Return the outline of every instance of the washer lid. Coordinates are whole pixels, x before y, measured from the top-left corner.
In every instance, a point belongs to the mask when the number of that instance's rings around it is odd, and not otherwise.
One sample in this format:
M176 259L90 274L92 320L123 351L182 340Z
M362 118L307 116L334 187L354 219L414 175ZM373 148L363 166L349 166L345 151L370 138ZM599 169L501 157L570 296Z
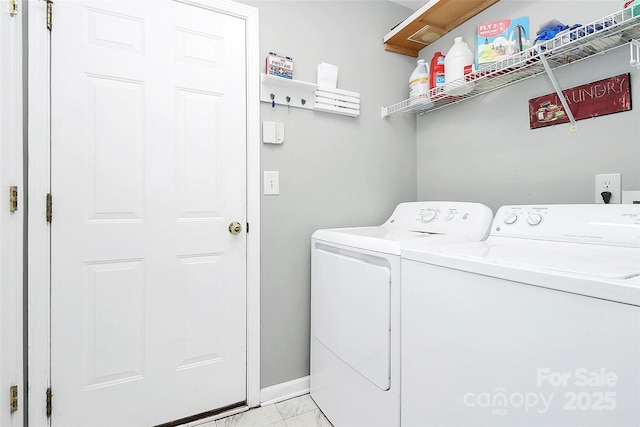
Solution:
M631 248L625 247L528 240L510 238L490 237L486 242L467 243L441 248L434 252L440 255L487 263L534 270L564 273L568 273L607 279L629 279L640 275L640 248Z

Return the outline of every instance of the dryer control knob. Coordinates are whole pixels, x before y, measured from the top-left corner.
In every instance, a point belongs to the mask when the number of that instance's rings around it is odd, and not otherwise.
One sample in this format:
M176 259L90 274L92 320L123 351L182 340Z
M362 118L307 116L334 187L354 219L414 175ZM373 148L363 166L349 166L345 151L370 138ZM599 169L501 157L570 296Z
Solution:
M527 221L529 225L535 226L539 225L542 221L543 217L539 214L533 214L528 217Z
M506 218L505 216L504 222L509 225L513 224L517 221L518 217L516 214L509 214Z
M421 213L421 218L423 222L429 222L435 219L437 214L437 213L434 209L430 208L428 208Z

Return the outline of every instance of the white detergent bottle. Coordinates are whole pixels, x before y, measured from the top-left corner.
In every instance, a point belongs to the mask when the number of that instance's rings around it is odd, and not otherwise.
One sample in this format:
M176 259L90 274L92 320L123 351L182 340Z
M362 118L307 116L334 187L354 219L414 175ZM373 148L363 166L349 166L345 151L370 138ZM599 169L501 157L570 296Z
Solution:
M445 56L445 93L448 95L459 96L467 94L473 89L471 85L462 78L473 71L474 55L467 44L461 37L456 37L454 44L450 49Z
M416 67L409 79L410 97L409 106L414 109L426 109L434 106L429 97L430 84L429 83L429 67L424 59L419 59Z

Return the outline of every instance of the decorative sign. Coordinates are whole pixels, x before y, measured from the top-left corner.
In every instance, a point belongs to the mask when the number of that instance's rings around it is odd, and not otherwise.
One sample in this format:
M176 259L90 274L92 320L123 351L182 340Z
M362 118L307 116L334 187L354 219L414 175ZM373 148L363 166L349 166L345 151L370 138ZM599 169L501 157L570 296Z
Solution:
M631 110L630 74L626 73L580 86L564 90L563 95L575 119L578 120ZM534 129L551 125L568 122L569 120L557 94L553 93L529 100L530 129Z

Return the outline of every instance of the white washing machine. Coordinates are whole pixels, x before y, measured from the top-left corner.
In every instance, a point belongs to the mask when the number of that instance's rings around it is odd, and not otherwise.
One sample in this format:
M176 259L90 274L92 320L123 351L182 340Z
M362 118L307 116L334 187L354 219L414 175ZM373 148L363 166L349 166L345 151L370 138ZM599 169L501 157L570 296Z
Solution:
M488 234L493 212L488 207L474 203L440 202L417 202L399 204L389 219L382 226L319 230L312 235L311 321L311 396L335 427L376 426L392 427L400 425L400 253L402 245L413 244L422 247L433 247L456 242L483 240Z
M483 242L456 244L434 250L402 250L402 426L574 426L623 427L640 426L640 205L550 205L546 206L506 206L498 209L489 238Z

